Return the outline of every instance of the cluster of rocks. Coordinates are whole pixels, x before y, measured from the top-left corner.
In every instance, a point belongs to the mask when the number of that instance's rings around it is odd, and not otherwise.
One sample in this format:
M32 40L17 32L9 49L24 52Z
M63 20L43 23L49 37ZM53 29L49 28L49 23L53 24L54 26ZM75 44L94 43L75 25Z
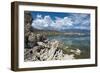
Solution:
M53 40L49 40L46 38L47 37L41 34L36 34L32 33L30 34L28 39L30 48L25 48L24 53L24 60L27 61L41 61L56 60L62 60L75 59L75 55L80 55L81 51L79 49L73 50L68 51L72 53L73 54L70 54L64 53L63 48L60 46L63 45L61 42L54 39Z
M33 18L32 17L30 12L26 11L24 13L24 46L27 47L28 47L28 38L29 36L32 32L29 30L33 27L31 26Z

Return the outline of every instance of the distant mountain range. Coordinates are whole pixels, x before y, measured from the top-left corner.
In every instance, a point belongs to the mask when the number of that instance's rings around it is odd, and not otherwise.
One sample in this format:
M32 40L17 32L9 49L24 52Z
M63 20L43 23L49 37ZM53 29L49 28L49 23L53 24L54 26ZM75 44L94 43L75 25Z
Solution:
M32 31L43 31L56 32L61 32L74 33L90 33L90 30L84 29L71 29L59 30L60 31L56 30L52 30L42 29L43 30L37 29L32 27L31 30Z
M67 30L62 30L62 32L72 32L83 33L90 33L90 30L84 29L65 29Z

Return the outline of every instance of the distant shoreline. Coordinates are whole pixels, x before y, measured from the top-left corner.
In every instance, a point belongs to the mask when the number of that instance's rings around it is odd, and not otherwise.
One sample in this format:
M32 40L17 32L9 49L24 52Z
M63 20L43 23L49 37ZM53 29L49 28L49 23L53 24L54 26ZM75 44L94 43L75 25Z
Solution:
M32 33L37 34L43 34L48 36L49 35L50 36L55 35L55 36L59 35L72 36L89 36L91 34L87 33L81 33L71 32L67 33L69 32L54 32L42 31L36 31Z

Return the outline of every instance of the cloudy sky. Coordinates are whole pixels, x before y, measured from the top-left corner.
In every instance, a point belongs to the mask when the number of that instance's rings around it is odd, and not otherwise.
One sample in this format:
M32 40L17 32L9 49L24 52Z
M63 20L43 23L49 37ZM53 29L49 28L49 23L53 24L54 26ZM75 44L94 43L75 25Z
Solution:
M88 29L89 31L90 27L90 14L80 13L66 13L52 12L44 12L40 11L42 12L38 11L32 11L31 14L33 18L32 25L34 28L39 29L54 30L59 30L74 29Z

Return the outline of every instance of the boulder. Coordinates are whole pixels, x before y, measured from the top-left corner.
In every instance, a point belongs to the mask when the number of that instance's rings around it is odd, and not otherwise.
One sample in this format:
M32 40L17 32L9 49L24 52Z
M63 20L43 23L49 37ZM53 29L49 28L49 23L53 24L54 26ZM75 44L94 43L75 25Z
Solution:
M80 49L76 49L76 50L75 54L78 55L82 54L81 53L81 50Z
M76 55L80 55L81 54L81 50L79 49L74 49L76 50L71 49L70 52L74 53Z
M34 33L30 33L30 35L28 37L28 44L27 42L28 48L33 48L31 47L37 46L37 42L36 37Z
M37 41L46 42L47 39L45 35L39 34L37 34L36 37Z
M42 42L37 42L38 46L43 46L44 48L46 44Z
M30 33L30 35L28 37L28 41L31 42L36 42L36 37L34 33Z

